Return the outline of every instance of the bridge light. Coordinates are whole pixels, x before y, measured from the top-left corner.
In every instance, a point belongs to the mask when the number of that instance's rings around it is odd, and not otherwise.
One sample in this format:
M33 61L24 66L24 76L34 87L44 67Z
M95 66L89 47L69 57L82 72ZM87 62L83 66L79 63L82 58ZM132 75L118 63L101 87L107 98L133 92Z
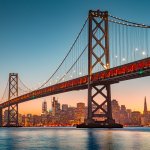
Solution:
M106 64L108 70L109 67L109 63Z
M126 59L124 58L122 58L122 61L126 61Z
M108 63L105 65L104 66L105 69L109 69L109 65Z
M143 50L142 55L146 55L146 52L144 51Z
M135 48L135 51L138 51L138 48Z
M140 75L144 73L144 72L145 71L142 70L138 71L138 75L139 73Z
M73 72L75 73L77 71L74 70Z
M79 75L82 75L81 71L80 73L79 71Z
M117 54L115 57L116 58L118 58Z
M72 74L70 77L72 78Z
M106 65L102 66L106 69L107 69L107 66Z

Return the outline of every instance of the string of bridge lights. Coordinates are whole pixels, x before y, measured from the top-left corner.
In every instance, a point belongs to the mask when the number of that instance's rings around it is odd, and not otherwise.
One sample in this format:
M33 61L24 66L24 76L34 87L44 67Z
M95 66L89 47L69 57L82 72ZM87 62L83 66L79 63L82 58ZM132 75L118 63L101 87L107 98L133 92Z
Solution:
M141 49L135 48L133 51L133 53L136 54L136 52L139 52L140 55L144 57L146 56L147 58L148 56L145 51L142 51L141 53L140 50ZM121 60L122 62L126 62L127 60L124 56ZM118 55L113 56L116 58L114 59L119 59ZM134 56L134 58L132 59L136 60L135 55ZM139 55L139 57L140 57L140 56Z
M116 21L117 20L108 19L109 21L115 23L124 25L134 27L148 28L150 28L150 26L149 25L141 24L129 21L130 20L126 20L119 17L114 16L110 14L109 13L109 17L111 17L115 19L120 20L120 22ZM121 22L122 21L124 22ZM127 23L124 23L125 22Z

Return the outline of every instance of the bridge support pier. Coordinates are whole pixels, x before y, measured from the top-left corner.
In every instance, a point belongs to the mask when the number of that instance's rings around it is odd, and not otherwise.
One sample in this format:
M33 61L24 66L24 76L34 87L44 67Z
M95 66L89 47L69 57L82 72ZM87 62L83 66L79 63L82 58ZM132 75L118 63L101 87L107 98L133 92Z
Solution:
M2 109L0 107L0 127L4 126L3 125L3 120L2 113Z
M119 124L115 123L115 121L112 116L111 96L111 85L109 84L105 84L107 85L94 86L96 85L91 85L92 89L88 94L89 94L88 104L89 103L91 107L88 107L88 117L84 124L81 124L76 127L81 128L122 128L123 126Z
M89 35L88 56L88 114L87 121L83 124L77 126L77 127L86 128L101 128L101 127L105 128L109 128L122 127L122 125L116 124L112 117L111 98L111 87L110 83L105 83L105 81L103 85L100 85L93 83L92 79L92 75L96 72L96 68L99 68L99 70L106 70L110 68L109 52L109 48L108 21L108 12L103 12L98 10L96 11L91 11L90 9L89 14Z
M14 104L16 105L12 105L8 107L8 118L7 127L18 127L19 126L18 123L18 104Z

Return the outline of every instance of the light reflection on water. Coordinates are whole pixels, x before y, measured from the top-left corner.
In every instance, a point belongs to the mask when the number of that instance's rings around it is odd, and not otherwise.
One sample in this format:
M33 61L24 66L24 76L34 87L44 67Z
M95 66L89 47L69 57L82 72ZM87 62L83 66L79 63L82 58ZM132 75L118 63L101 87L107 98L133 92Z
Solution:
M0 150L28 150L26 149L33 150L38 150L36 149L43 150L97 150L150 150L150 128L135 128L113 129L86 129L66 128L0 128Z

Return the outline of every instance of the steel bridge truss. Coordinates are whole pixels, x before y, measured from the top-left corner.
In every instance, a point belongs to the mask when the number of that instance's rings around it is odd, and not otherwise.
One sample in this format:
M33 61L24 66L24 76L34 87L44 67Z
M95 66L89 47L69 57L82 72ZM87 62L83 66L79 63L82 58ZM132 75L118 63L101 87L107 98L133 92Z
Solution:
M111 87L109 83L107 83L103 85L96 86L92 84L91 78L94 72L95 67L97 67L101 68L105 70L110 68L109 53L109 46L108 27L108 12L102 12L98 10L99 11L89 11L89 33L88 62L88 113L87 124L98 122L104 125L107 124L111 124L115 123L113 119L112 118L111 97Z
M9 91L8 100L10 100L15 97L18 97L18 74L14 73L10 73L9 76ZM8 108L8 118L6 127L7 126L18 126L18 103L17 103L13 105L9 105Z

